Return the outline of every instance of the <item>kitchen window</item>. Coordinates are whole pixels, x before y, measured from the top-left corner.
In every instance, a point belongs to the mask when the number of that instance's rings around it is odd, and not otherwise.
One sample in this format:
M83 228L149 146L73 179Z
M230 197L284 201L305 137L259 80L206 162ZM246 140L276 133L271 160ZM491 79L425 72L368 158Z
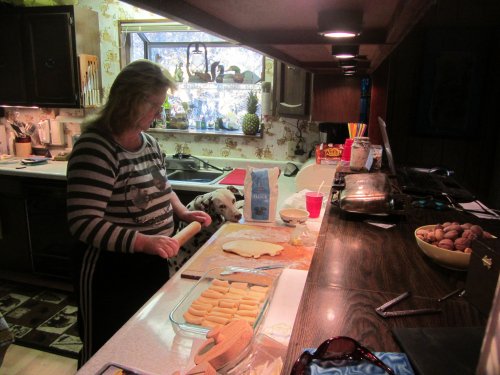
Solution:
M120 42L120 55L122 67L132 61L145 58L160 64L168 70L178 85L178 89L168 97L165 107L165 116L162 120L152 124L151 131L180 131L184 132L243 135L241 127L242 119L247 110L247 98L252 90L260 100L257 113L260 117L260 106L261 90L264 73L265 59L263 55L254 51L218 37L179 23L162 20L157 21L123 21L119 22Z

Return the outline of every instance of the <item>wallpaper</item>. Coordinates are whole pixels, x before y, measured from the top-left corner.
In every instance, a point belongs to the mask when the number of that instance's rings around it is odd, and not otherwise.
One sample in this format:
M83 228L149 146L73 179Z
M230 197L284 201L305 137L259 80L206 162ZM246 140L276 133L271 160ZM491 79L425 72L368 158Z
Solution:
M168 133L162 134L154 133L166 153L184 152L204 156L276 160L304 161L319 139L318 127L316 123L284 118L267 118L263 126L263 134L262 138L214 135ZM119 56L118 21L136 19L158 19L162 17L122 2L115 0L77 0L68 2L75 4L75 7L83 7L93 10L98 13L99 21L101 56L101 70L103 98L105 98L113 81L120 69ZM44 110L38 114L32 110L20 110L21 117L33 122L37 122L41 119L50 118L51 114ZM56 112L61 115L79 115L78 111L61 110ZM67 125L65 131L69 138L78 131ZM296 155L293 151L297 145L305 152L301 155ZM272 73L272 64L267 64L266 71ZM39 5L40 1L27 1L34 5Z

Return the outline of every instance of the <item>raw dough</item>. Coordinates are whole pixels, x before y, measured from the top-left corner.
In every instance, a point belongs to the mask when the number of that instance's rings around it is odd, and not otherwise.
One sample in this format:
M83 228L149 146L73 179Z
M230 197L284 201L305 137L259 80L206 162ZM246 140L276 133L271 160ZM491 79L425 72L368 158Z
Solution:
M235 240L223 244L222 249L227 252L231 252L239 255L243 257L249 257L258 258L262 255L269 255L274 256L280 253L283 249L282 245L278 245L271 243L262 241L250 240Z

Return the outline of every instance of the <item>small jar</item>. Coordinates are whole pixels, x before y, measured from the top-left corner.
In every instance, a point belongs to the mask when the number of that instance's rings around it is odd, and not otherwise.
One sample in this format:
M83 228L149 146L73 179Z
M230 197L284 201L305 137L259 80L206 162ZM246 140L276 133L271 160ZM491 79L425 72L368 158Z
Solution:
M370 142L368 137L355 137L351 148L350 169L356 171L362 170L365 166L369 157L370 153Z
M20 157L24 158L30 156L32 153L31 137L27 136L23 137L17 137L16 136L14 145L15 149L15 156Z

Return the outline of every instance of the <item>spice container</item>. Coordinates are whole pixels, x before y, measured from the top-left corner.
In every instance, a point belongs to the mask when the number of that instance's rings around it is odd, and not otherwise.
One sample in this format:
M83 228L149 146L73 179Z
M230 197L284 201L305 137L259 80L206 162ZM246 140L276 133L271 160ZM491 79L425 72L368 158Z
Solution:
M382 161L383 149L381 145L371 145L371 150L373 157L373 162L372 169L375 170L380 170L382 166Z
M31 137L27 136L23 137L17 137L16 136L14 145L15 151L15 155L18 157L27 157L32 154L32 152Z
M353 143L351 147L350 168L351 170L358 171L362 170L365 166L370 155L370 142L368 137L355 137Z

